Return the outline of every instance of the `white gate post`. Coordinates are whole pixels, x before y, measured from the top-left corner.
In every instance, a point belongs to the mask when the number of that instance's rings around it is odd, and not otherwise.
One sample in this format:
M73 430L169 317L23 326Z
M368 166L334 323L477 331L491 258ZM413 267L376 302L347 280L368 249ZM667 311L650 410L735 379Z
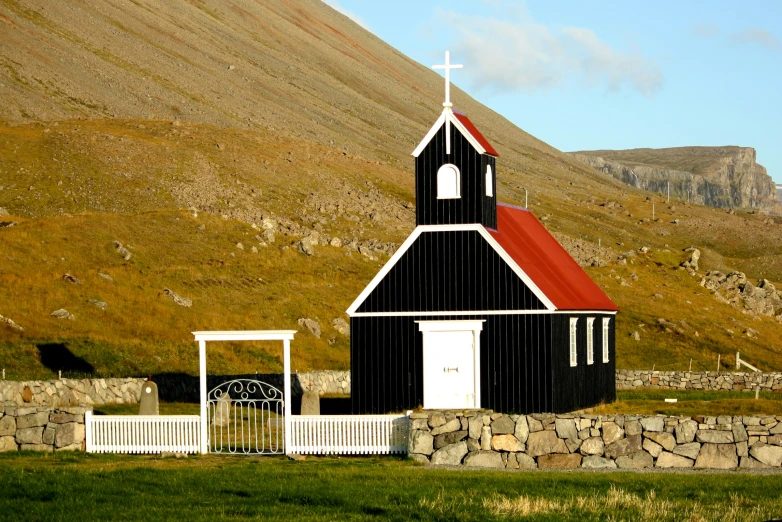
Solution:
M284 444L285 454L288 455L291 441L291 435L290 428L292 407L291 402L290 347L290 342L288 339L284 339L284 352L283 356L284 360L284 437Z
M85 452L91 453L93 449L93 432L92 417L93 413L91 410L87 410L84 415L85 427Z
M207 390L206 367L206 340L199 340L199 361L200 383L200 427L199 431L200 441L200 454L208 454L208 437L207 418L208 414L207 407Z

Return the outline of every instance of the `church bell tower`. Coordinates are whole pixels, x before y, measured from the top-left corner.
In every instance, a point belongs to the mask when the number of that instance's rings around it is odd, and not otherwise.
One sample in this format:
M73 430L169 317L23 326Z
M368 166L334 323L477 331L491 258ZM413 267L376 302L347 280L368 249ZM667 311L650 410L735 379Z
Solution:
M445 70L445 99L441 115L412 154L415 158L416 186L416 225L463 224L480 224L493 229L497 228L496 195L496 160L498 154L465 114L455 111L450 100L450 70L463 67L462 65L450 64L449 52L445 53L445 64L432 67Z

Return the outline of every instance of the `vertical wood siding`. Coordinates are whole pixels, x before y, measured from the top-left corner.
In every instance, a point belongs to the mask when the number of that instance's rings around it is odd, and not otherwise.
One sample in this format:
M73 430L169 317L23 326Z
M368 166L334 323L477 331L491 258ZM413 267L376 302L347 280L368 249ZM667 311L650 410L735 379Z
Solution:
M496 177L495 157L479 154L457 129L451 124L451 155L445 154L445 124L416 159L416 225L479 223L496 230L496 198L497 190L495 182L493 197L486 196L485 175L487 165L491 165L494 177ZM460 199L437 199L437 173L440 167L448 163L456 165L461 172Z
M602 402L613 402L616 398L615 375L615 324L616 316L604 314L575 314L571 316L564 314L556 314L553 318L552 360L554 400L552 412L557 413L567 412L596 405ZM577 317L577 367L571 367L569 356L569 317ZM587 365L586 343L587 332L586 317L595 317L595 327L593 331L594 343L594 361L592 365ZM609 334L609 363L602 363L602 317L610 317Z
M444 232L424 232L409 249L359 307L357 312L479 311L484 310L538 310L546 308L541 302L477 231L448 231Z
M548 412L553 410L551 336L552 314L539 315L449 316L443 320L485 319L484 327L481 333L481 387L482 407L508 413ZM400 412L423 405L423 336L418 330L417 320L432 320L432 317L352 317L351 322L351 392L353 413L358 414Z

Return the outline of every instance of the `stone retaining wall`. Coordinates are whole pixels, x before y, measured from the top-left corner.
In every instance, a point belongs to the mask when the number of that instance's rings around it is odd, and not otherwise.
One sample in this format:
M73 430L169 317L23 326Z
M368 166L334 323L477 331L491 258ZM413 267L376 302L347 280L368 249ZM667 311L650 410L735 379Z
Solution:
M84 450L85 432L84 413L90 409L82 407L64 407L60 408L40 407L18 407L14 404L0 404L0 452L23 450L44 451L63 451Z
M20 406L68 406L137 403L145 378L110 378L108 379L63 379L47 381L0 381L0 402L8 402ZM294 396L301 396L303 391L311 389L322 395L342 395L350 393L350 371L325 371L306 372L292 375L292 392ZM153 376L153 380L157 383L161 400L172 402L199 402L199 377L179 374ZM208 376L208 389L228 380L239 378L248 378L261 380L282 390L283 382L283 374L268 374L258 375L253 374L237 376Z
M668 371L634 370L616 370L616 384L617 390L631 390L640 388L690 390L753 390L757 387L765 391L782 391L782 372L756 372L752 373L738 372L690 372Z
M497 413L468 411L459 413L447 412L417 412L411 414L408 456L426 464L522 469L573 468L693 468L720 469L780 467L782 463L782 416L674 417L661 416L536 414L530 415L506 415Z

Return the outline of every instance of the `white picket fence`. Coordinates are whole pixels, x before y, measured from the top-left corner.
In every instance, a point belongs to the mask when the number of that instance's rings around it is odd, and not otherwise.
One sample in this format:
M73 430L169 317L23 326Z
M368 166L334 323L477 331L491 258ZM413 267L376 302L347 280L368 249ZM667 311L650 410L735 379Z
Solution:
M199 423L201 418L197 415L176 415L154 416L128 415L96 416L88 411L85 415L85 425L86 451L93 453L118 453L149 454L166 452L187 453L198 453L200 449Z
M302 454L402 454L407 453L408 421L407 415L361 415L339 416L300 416L290 416L291 443L287 453Z

